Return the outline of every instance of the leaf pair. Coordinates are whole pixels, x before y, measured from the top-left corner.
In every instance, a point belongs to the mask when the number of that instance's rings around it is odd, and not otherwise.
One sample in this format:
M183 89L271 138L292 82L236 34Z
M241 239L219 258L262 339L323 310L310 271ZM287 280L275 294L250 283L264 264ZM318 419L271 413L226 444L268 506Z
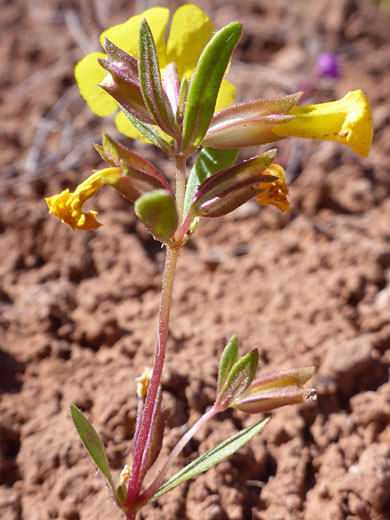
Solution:
M242 358L238 360L238 342L237 338L234 334L227 344L222 354L219 366L216 406L222 410L228 408L234 400L248 388L255 376L258 366L259 355L257 349L254 349Z

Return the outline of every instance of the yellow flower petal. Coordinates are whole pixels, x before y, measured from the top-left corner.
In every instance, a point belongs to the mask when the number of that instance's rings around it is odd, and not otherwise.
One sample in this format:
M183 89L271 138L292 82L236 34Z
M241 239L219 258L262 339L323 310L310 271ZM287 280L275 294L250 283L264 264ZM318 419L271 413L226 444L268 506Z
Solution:
M100 41L103 47L105 37L131 55L137 57L138 49L138 30L141 20L145 17L150 25L156 44L162 66L167 66L166 56L165 33L169 15L169 10L165 8L152 8L139 15L132 17L124 23L112 27L101 34ZM101 117L108 116L118 109L118 103L97 84L102 83L107 75L107 72L97 63L97 58L104 58L107 56L103 53L95 52L87 55L75 66L75 76L81 94L87 103L90 109L97 115Z
M285 182L285 173L282 167L277 164L272 164L262 173L265 175L271 175L279 178L271 183L261 183L258 187L265 190L256 197L257 202L261 205L273 205L283 212L290 211L290 205L288 199L288 187Z
M222 80L216 103L215 112L217 112L233 104L235 99L236 92L236 88L233 84L226 80Z
M191 3L180 7L176 10L173 16L167 46L167 64L175 61L180 79L184 76L189 80L196 67L199 58L202 51L213 35L214 31L210 18L199 8Z
M118 107L117 102L96 83L102 83L108 73L97 63L97 58L105 58L105 54L96 52L87 55L80 61L76 65L74 73L81 94L87 103L92 112L101 117L107 116L113 113Z
M73 194L67 188L59 194L54 195L45 199L49 208L49 212L53 214L58 218L70 226L73 230L77 229L86 230L93 230L99 228L102 224L96 220L96 216L99 212L93 211L86 213L82 211L83 203L98 191L104 184L103 178L107 177L116 179L120 177L122 171L118 168L106 168L93 174L77 187Z
M367 157L373 137L373 123L370 106L366 97L360 89L347 94L343 99L332 102L308 106L293 107L288 113L296 116L293 120L274 126L271 130L276 134L282 136L293 136L313 139L337 141L353 148L353 150L363 157Z
M129 54L137 58L138 54L138 36L139 26L143 18L147 20L154 38L160 62L161 68L165 67L168 63L166 59L166 53L165 34L169 16L169 9L161 7L155 7L147 10L141 14L131 17L125 22L112 27L103 32L100 36L100 43L104 48L104 38L106 37L120 48Z

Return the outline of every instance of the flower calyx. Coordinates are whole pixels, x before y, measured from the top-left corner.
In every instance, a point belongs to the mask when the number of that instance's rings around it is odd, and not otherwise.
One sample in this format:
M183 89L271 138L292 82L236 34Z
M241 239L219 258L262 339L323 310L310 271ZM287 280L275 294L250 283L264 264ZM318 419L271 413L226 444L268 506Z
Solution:
M291 109L299 100L303 93L299 92L298 93L278 98L267 99L263 99L231 105L215 114L212 119L202 144L206 146L223 149L240 148L257 145L260 145L280 140L282 137L276 136L272 129L277 124L289 121L295 117L288 114Z
M263 154L221 171L209 177L201 183L194 195L192 205L189 210L191 215L195 216L214 217L218 217L226 214L232 211L263 191L263 186L278 179L271 174L267 174L266 172L276 154L276 150L271 150Z
M315 367L305 367L305 368L271 372L260 374L254 378L249 386L238 396L230 403L230 406L246 413L265 413L286 405L300 403L309 400L315 400L315 391L305 391L304 386L313 375L315 371Z
M224 410L231 407L247 413L265 413L282 406L315 399L315 391L307 392L303 387L315 372L314 367L271 372L256 375L258 364L258 350L254 349L242 358L238 360L238 345L237 338L234 334L226 345L220 361L218 378L217 395L214 406L220 410Z
M106 181L130 201L135 202L142 194L158 189L163 189L171 193L170 185L162 173L151 163L130 150L107 134L103 134L102 145L95 144L95 148L103 159L110 165L121 169L122 173L118 178Z

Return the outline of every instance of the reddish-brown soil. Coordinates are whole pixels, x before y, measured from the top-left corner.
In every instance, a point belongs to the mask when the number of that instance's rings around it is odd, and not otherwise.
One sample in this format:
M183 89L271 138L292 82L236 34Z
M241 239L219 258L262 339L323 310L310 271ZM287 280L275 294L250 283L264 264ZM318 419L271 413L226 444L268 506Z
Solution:
M323 82L313 98L318 101L341 97L349 90L362 88L372 103L376 135L368 160L335 143L284 141L279 145L291 182L292 212L285 214L249 203L223 219L204 221L180 256L172 312L172 325L163 384L165 404L173 409L164 445L164 454L213 401L218 359L227 337L236 332L243 352L258 346L263 370L315 365L318 371L311 384L317 388L318 402L276 410L268 427L245 448L204 475L181 486L141 513L145 520L385 520L390 518L390 204L389 11L375 6L375 2L353 0L197 2L213 16L216 26L241 18L245 30L229 74L242 100L294 91L312 69L317 54L324 49L340 53L343 77L337 82ZM103 189L93 201L105 226L96 232L72 232L49 214L43 198L76 183L101 163L92 148L103 130L116 136L112 120L100 120L89 112L74 86L73 66L80 57L96 47L99 30L122 20L155 2L113 1L110 13L104 11L105 2L58 0L1 1L1 136L2 146L0 218L0 517L5 520L116 520L122 518L75 433L67 411L71 401L84 410L102 436L116 477L128 459L136 412L135 379L152 362L164 252L136 220L131 207L113 190ZM205 426L186 449L177 467L256 419L240 413L227 412ZM174 167L150 147L136 143L133 147L171 176ZM180 6L180 2L161 1L160 5Z

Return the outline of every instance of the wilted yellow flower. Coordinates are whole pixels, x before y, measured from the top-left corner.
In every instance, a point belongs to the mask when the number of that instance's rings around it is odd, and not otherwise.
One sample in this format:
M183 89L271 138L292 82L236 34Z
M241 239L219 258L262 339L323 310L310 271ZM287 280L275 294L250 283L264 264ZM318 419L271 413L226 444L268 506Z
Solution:
M143 372L141 376L135 378L135 380L137 384L136 390L138 398L142 398L146 396L149 386L152 374L152 370L150 367L146 367Z
M72 194L67 188L60 193L52 196L45 199L48 205L50 212L67 224L74 230L78 229L85 230L93 230L99 228L102 224L96 220L97 211L90 211L86 213L82 211L82 207L85 201L94 195L104 184L104 178L114 179L118 179L122 173L120 168L107 168L94 173L78 186Z
M131 472L131 468L129 465L125 464L120 474L119 482L121 486L122 485L126 486L128 481L130 477Z
M285 182L285 173L282 167L277 164L272 164L262 173L265 175L271 175L278 178L271 183L263 183L258 186L265 191L256 196L257 202L261 205L273 205L283 212L290 211L290 205L288 199L288 187Z
M287 114L297 116L288 122L276 125L272 129L273 133L282 136L292 136L312 139L337 141L353 148L353 150L363 157L367 157L373 137L373 123L370 106L366 97L360 89L349 93L341 99L333 102L304 106L295 106Z
M178 8L172 18L168 40L165 43L165 34L169 18L169 9L161 7L155 7L147 10L142 14L131 17L124 23L112 27L100 34L100 42L103 47L105 37L133 57L137 58L138 52L138 30L143 17L147 20L154 37L162 73L167 65L174 61L180 78L186 77L189 81L195 69L201 53L215 32L208 16L196 6L191 4L187 4ZM106 58L105 53L96 52L86 55L75 67L75 77L81 93L91 110L99 116L103 117L114 113L119 107L117 102L107 93L97 85L103 83L107 73L98 63L97 58ZM223 80L219 93L216 106L217 111L233 103L235 95L235 88L230 82ZM121 110L116 116L115 123L121 133L132 138L146 139L130 122Z

